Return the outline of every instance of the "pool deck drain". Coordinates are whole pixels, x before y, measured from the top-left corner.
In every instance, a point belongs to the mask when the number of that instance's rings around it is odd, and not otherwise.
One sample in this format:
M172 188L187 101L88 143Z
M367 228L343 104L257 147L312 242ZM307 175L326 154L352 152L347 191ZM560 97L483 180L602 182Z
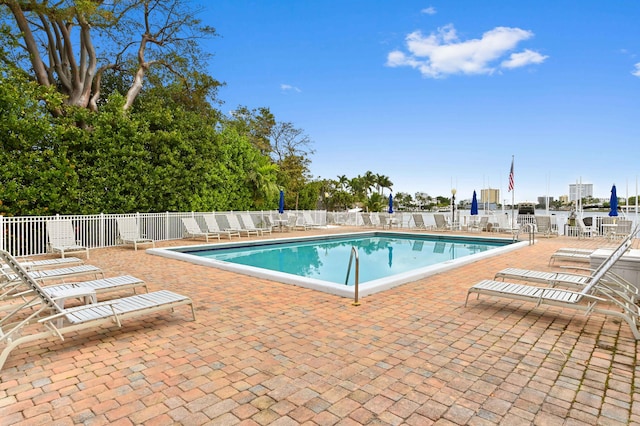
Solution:
M348 299L320 292L146 254L127 248L92 249L90 263L102 267L107 275L130 274L145 279L151 290L168 289L193 297L199 319L194 323L185 312L163 313L124 323L123 328L67 336L66 341L52 340L15 349L0 372L0 424L102 424L331 425L438 424L479 425L508 424L572 425L595 424L619 425L640 424L639 368L637 364L637 345L626 323L597 314L587 317L578 312L495 298L471 299L467 308L462 307L467 289L480 279L492 277L501 268L515 266L544 270L558 270L547 266L549 255L559 247L598 247L608 244L601 239L541 238L536 244L368 296L355 308ZM312 232L344 232L343 228L283 234L304 236ZM163 247L190 244L183 240L157 244Z

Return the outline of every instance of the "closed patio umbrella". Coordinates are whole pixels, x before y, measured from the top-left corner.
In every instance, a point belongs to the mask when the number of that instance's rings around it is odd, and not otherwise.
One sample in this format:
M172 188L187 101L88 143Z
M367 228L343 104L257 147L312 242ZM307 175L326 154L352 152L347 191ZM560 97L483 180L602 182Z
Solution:
M391 193L389 196L389 202L388 213L391 214L393 213L393 196Z
M618 204L617 193L615 183L612 187L611 191L610 204L610 210L608 214L609 216L613 217L617 217L618 215Z
M478 215L478 203L477 198L476 191L474 190L472 199L470 215Z
M282 189L280 192L279 204L278 211L281 215L284 211L284 192Z

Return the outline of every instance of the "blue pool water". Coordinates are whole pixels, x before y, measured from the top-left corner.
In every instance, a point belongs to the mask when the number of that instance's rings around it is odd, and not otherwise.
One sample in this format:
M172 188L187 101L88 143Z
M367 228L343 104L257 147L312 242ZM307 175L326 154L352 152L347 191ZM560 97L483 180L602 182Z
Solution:
M384 231L372 231L344 234L221 243L160 249L148 249L147 253L279 282L313 289L346 297L354 297L355 265L351 270L349 281L345 284L349 259L353 247L357 248L360 261L358 294L362 297L489 257L526 246L528 242L515 242L510 239L408 233Z
M425 236L385 235L381 236L353 236L324 240L298 241L268 244L257 246L244 246L231 248L189 251L190 254L211 259L275 271L341 284L355 285L355 266L352 266L348 281L346 279L352 247L357 249L359 260L359 281L362 283L391 276L454 259L485 251L489 249L505 245L505 241L483 241L431 238Z

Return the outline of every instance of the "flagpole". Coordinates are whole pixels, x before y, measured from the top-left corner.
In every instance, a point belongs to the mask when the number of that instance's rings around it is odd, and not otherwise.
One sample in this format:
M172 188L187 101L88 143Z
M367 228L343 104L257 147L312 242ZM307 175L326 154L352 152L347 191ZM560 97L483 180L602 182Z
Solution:
M514 229L517 225L517 221L515 215L515 198L514 171L514 155L512 155L512 161L509 178L509 189L512 193L512 226Z

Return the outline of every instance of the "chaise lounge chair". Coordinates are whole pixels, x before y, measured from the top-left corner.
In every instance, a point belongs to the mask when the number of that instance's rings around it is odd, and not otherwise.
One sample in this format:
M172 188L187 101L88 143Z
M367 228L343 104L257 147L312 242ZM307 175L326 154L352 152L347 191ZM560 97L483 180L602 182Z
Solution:
M48 237L48 248L50 252L56 253L60 253L63 259L67 253L76 252L84 252L88 260L89 258L89 251L88 247L83 246L80 241L76 239L74 228L71 220L49 220L46 225Z
M363 226L366 227L371 228L375 228L378 226L377 225L373 223L370 213L362 213L360 214L363 221Z
M442 214L435 214L433 215L435 222L436 226L435 229L439 231L443 231L450 230L451 228L447 222L445 216Z
M204 238L207 243L210 238L217 238L220 242L220 234L212 232L206 232L202 231L194 217L193 219L192 217L189 218L182 218L182 222L185 229L184 234L185 238Z
M35 260L27 258L19 259L18 262L28 271L33 271L58 267L72 266L77 265L81 265L85 263L82 259L75 257L67 257L65 258L59 258L47 259ZM7 265L2 264L1 268L9 272L11 268Z
M253 235L260 236L260 231L256 229L247 229L241 226L239 221L236 215L229 212L226 216L231 230L237 231L241 234L244 233L248 236Z
M427 230L432 228L432 226L427 226L421 213L416 213L412 214L412 216L413 221L414 225L414 229L423 230Z
M91 304L68 308L64 308L46 292L8 252L0 250L0 258L12 268L15 274L19 276L22 282L33 291L33 297L25 301L23 305L0 319L0 347L4 346L0 356L0 369L2 368L10 353L22 344L55 337L63 339L66 334L83 330L96 330L103 327L122 326L122 321L161 311L172 310L179 306L190 305L193 319L195 320L195 309L190 298L170 291L164 290L147 293Z
M630 235L594 272L586 281L581 291L575 291L551 287L538 287L530 285L491 280L482 280L469 289L465 301L466 307L470 293L476 293L479 299L480 294L491 296L521 300L535 303L535 306L544 305L549 305L581 310L587 315L593 312L597 312L621 318L629 324L635 338L640 340L640 331L638 327L640 316L640 311L635 303L637 299L637 289L609 271L618 259L625 253L632 243ZM606 303L622 310L612 310L606 307L599 306Z
M147 285L144 281L129 275L124 275L87 281L83 281L42 287L47 294L54 299L70 297L75 294L80 294L91 295L91 291L96 294L132 289L135 294L138 287L144 287L145 292L149 292ZM19 289L23 290L10 293L4 293L0 295L0 300L9 300L17 298L24 299L34 291L30 288L26 288L22 285L14 287L15 291ZM0 309L0 311L5 310L3 305Z
M602 267L607 271L617 262L632 245L633 239L630 235L621 242L603 262L598 268L589 275L559 272L552 272L532 270L517 268L506 268L496 273L494 279L512 279L538 283L543 283L553 286L557 285L580 286L588 285L598 274ZM637 227L634 232L637 232Z
M29 275L34 279L39 281L42 283L53 280L63 280L69 278L93 274L96 279L99 275L104 277L103 271L99 268L93 265L88 265L84 264L82 265L72 266L60 268L28 271ZM20 279L19 278L11 269L2 268L0 271L0 282L14 282Z
M551 265L557 260L564 260L578 262L584 262L589 263L591 254L596 250L592 249L566 248L560 248L550 256L549 265Z
M546 216L536 216L535 219L536 228L537 233L543 234L547 238L553 234L557 235L557 231L553 229L551 221L551 216Z
M243 224L243 229L254 231L258 231L258 235L264 235L265 232L271 234L271 227L256 227L250 214L246 213L239 214Z
M138 222L135 217L123 217L116 219L119 236L117 242L124 245L133 245L136 252L138 244L150 244L155 248L155 243L152 239L148 238L144 235L140 234L140 230Z
M239 230L233 230L229 229L221 230L215 217L213 214L206 214L202 216L209 232L214 233L221 235L225 235L231 240L232 236L236 236L241 237Z

